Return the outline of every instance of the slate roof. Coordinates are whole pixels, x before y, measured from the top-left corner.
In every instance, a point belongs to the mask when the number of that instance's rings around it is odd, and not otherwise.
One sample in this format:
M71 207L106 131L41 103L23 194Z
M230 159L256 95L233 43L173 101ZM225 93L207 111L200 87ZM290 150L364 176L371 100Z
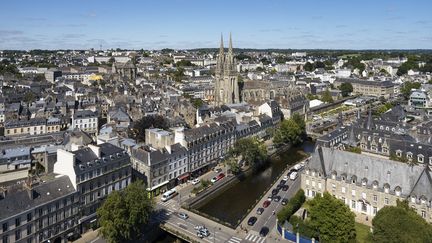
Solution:
M318 147L306 167L307 168L319 171L328 177L335 171L339 177L344 174L348 183L355 177L357 182L361 182L363 178L367 178L367 185L371 185L374 181L378 182L378 188L382 188L387 183L390 187L390 191L394 190L398 185L401 189L401 195L408 196L411 192L415 192L419 195L423 195L432 200L432 185L430 177L423 178L422 173L430 173L423 171L428 170L428 167L411 165L386 159L338 150L322 147Z
M68 176L61 176L59 177L42 183L33 187L33 194L29 193L28 189L23 188L17 191L12 191L8 192L5 198L0 201L0 220L2 220L32 209L45 204L49 202L71 194L75 193L75 190ZM30 196L33 196L33 200Z

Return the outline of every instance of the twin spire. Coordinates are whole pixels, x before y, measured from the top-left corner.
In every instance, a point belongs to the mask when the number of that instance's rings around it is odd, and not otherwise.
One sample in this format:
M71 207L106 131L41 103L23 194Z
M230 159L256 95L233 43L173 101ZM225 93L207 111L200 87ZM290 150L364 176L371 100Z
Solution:
M224 53L224 49L223 38L222 32L221 35L220 49L219 53L221 57ZM233 53L232 42L232 37L230 32L229 41L229 46L228 53L231 54Z

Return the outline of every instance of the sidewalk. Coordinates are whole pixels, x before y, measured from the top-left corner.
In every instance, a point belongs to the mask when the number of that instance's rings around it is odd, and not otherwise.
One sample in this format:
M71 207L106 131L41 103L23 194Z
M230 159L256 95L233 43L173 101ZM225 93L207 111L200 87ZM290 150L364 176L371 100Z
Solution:
M90 230L82 235L80 236L82 237L77 240L72 242L77 243L92 243L98 239L99 239L98 233L99 231L99 229L96 229L94 232L91 228Z

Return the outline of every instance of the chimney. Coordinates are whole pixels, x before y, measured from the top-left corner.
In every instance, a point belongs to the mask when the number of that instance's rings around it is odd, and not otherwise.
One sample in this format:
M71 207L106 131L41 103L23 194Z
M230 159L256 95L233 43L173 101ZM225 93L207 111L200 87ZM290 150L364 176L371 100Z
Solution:
M29 198L32 200L36 198L35 195L36 194L33 187L33 184L31 176L28 176L27 180L25 182L25 187L27 190Z
M93 152L94 153L96 154L99 159L101 156L101 154L100 147L93 145L89 144L88 146Z

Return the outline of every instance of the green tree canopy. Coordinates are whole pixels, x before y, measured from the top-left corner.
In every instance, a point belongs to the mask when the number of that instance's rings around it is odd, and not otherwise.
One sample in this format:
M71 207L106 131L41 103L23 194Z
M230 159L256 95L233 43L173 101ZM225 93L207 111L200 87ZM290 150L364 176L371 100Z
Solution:
M287 144L291 144L296 145L302 142L302 136L305 130L301 128L302 124L292 118L291 118L287 120L283 120L280 125L279 129L276 130L273 140L276 145Z
M314 70L315 68L313 64L309 62L305 62L307 63L303 66L303 68L305 71L309 71L310 72Z
M329 90L325 90L321 95L321 101L322 101L326 103L333 103L334 100L333 99L331 94Z
M402 202L398 201L396 206L386 206L379 210L377 214L372 221L373 229L372 239L376 242L387 242L391 243L408 242L416 243L431 242L432 236L432 226L428 223L412 209L411 209L406 201Z
M422 85L418 82L412 82L408 81L403 83L400 89L400 93L407 99L409 98L412 89L419 89L421 86Z
M141 118L141 119L134 123L133 129L130 131L129 136L139 141L140 142L145 142L145 130L149 128L153 128L168 129L169 127L168 122L163 116L159 115L155 115L153 116L145 116Z
M250 165L255 169L261 167L267 159L267 151L265 146L263 142L260 142L257 138L253 137L249 137L247 138L243 138L236 141L233 148L231 149L230 153L235 156L239 156L240 155L245 162Z
M322 196L317 196L309 202L310 206L309 213L309 220L308 225L314 229L318 229L320 242L354 242L356 237L355 222L355 215L342 201L335 198L326 191Z
M353 92L353 87L351 83L343 82L345 83L342 83L339 87L339 91L340 89L343 97L347 97L349 94L349 93Z
M183 60L176 62L176 66L179 67L185 67L196 66L190 62L192 61L186 60Z
M131 184L123 191L113 191L106 199L100 208L97 209L97 214L101 228L100 229L100 234L109 242L136 242L142 235L144 228L148 222L154 206L153 200L149 198L147 192L144 187L143 183L138 181Z

